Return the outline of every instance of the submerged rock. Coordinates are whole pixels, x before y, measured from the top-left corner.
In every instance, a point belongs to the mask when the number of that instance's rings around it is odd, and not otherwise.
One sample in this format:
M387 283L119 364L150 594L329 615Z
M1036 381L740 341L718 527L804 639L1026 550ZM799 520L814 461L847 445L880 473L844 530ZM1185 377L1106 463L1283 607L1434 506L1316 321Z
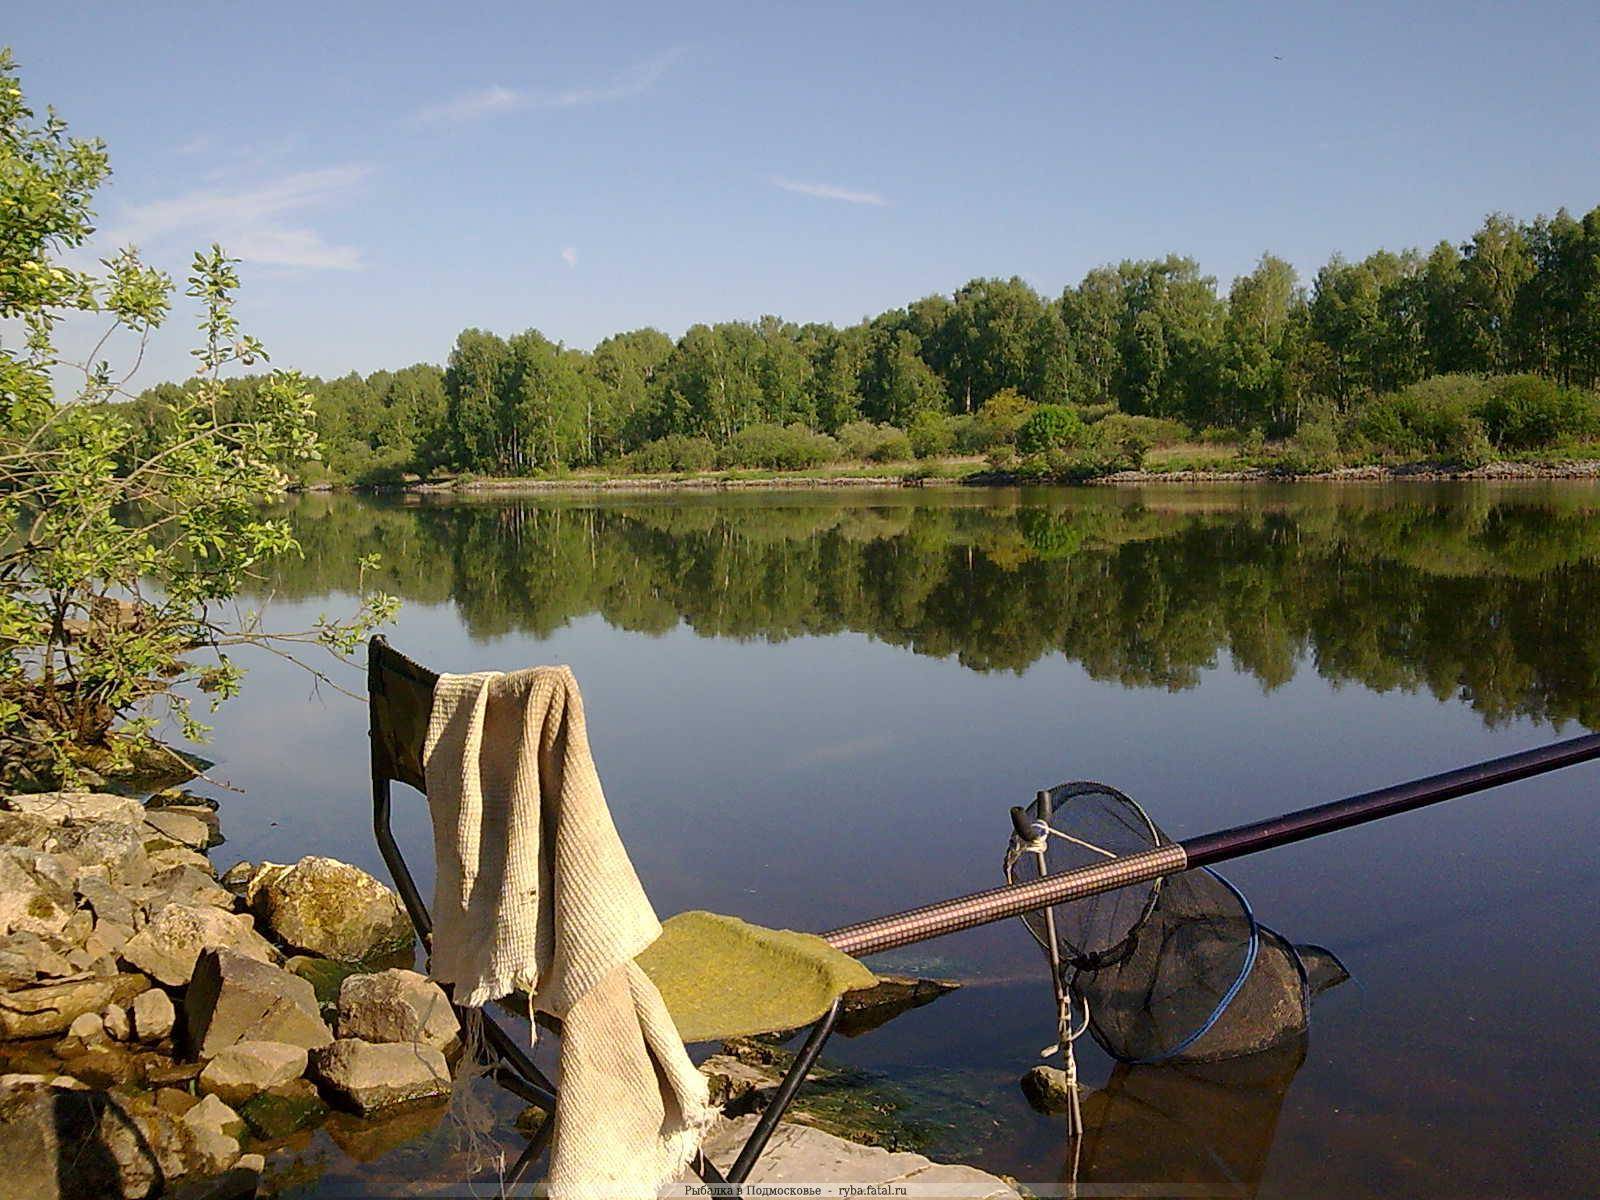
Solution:
M122 949L123 959L168 986L180 986L190 982L199 953L206 948L225 948L244 956L268 963L274 956L273 947L255 931L247 916L237 916L209 906L168 903L153 914L149 922L132 937Z
M354 974L344 978L338 994L336 1031L339 1038L359 1038L370 1042L387 1043L418 1042L448 1051L459 1039L459 1024L447 997L439 985L413 970L391 969L369 974Z
M879 975L875 986L845 993L842 998L841 1011L836 1031L846 1036L854 1036L877 1028L896 1016L929 1003L959 988L960 984L954 981L895 975Z
M397 1104L448 1094L452 1082L443 1054L431 1047L415 1043L376 1044L356 1039L341 1039L313 1052L311 1059L312 1074L335 1096L364 1115Z
M199 1089L205 1094L217 1096L230 1103L239 1103L260 1092L281 1086L301 1077L307 1068L307 1051L305 1047L276 1041L244 1040L222 1049L206 1065L198 1079Z
M1036 1111L1047 1114L1067 1112L1071 1108L1072 1093L1065 1071L1060 1068L1038 1065L1026 1072L1019 1082L1020 1087L1029 1103Z
M320 1016L314 991L308 982L273 965L224 949L208 949L200 955L191 984L184 998L187 1032L192 1048L203 1058L212 1057L224 1048L245 1040L272 1040L309 1048L323 1047L334 1039Z
M307 1080L299 1079L251 1097L240 1105L239 1113L257 1137L268 1140L278 1140L320 1123L329 1114L329 1108L321 1098L315 1086Z
M412 928L395 893L361 869L326 857L308 856L291 865L263 864L250 879L246 892L251 909L277 939L297 950L344 962L357 962L409 947L413 941Z

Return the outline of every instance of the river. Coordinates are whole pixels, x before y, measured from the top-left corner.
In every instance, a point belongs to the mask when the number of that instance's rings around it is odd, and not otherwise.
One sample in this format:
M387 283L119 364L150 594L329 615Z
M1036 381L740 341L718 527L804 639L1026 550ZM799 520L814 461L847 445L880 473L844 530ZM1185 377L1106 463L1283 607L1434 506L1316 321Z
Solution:
M705 907L773 925L816 930L998 882L1011 807L1066 779L1102 779L1138 799L1173 837L1188 836L1600 727L1600 486L1533 483L937 490L513 499L302 497L288 509L305 553L261 588L269 626L291 629L349 608L361 555L383 556L376 583L405 601L391 642L435 668L460 671L567 662L583 688L593 746L616 822L660 914ZM1353 978L1317 1001L1308 1041L1266 1085L1154 1076L1160 1099L1133 1140L1077 1167L1084 1194L1220 1194L1294 1197L1590 1195L1600 1172L1600 1049L1596 768L1581 768L1241 861L1225 869L1270 926L1335 951ZM828 1055L903 1088L931 1153L1058 1189L1068 1173L1061 1120L1028 1109L1016 1082L1054 1035L1054 1008L1041 956L1019 924L952 936L876 965L957 978L964 988L862 1037L833 1040ZM364 708L278 661L251 655L244 694L218 713L213 747L226 835L217 862L330 853L386 877L370 833ZM284 1183L296 1195L392 1194L399 1181L447 1186L450 1164L411 1145L365 1167L319 1132ZM421 801L407 792L396 825L428 890L428 823ZM1084 1038L1080 1058L1089 1084L1106 1086L1113 1064Z

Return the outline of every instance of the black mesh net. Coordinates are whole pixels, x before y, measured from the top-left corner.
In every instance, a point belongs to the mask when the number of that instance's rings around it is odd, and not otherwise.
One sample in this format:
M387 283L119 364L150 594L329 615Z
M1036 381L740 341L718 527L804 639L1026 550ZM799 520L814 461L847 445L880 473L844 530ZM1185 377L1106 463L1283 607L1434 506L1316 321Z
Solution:
M1254 1053L1305 1033L1313 983L1299 949L1257 922L1243 895L1214 871L1197 869L1025 915L1029 930L1051 956L1079 1027L1084 1023L1103 1049L1124 1063L1209 1062ZM1164 844L1169 840L1135 801L1113 788L1091 783L1070 783L1040 794L1024 812L1030 836L1014 835L1005 859L1008 879L1062 871ZM1343 977L1336 959L1320 950L1319 965Z

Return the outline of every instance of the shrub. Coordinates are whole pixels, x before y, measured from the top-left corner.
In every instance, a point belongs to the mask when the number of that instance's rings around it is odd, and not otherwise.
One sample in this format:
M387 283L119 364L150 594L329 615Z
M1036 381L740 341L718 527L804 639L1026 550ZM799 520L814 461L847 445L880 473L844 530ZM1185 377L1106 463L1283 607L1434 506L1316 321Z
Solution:
M635 473L660 473L709 470L716 461L716 449L706 438L674 434L647 443L626 456L624 463L629 471Z
M912 446L905 432L891 425L859 421L842 426L835 436L845 458L856 460L878 462L901 461L912 458Z
M1019 452L1025 455L1038 454L1053 448L1072 448L1082 443L1085 427L1080 418L1069 408L1059 405L1038 406L1017 431L1016 442Z
M1348 420L1345 440L1347 447L1368 447L1381 454L1404 457L1431 455L1449 458L1473 444L1475 434L1483 433L1477 419L1493 392L1490 383L1476 377L1463 375L1444 375L1421 381L1398 392L1370 399L1356 408Z
M1187 440L1190 434L1188 427L1178 420L1116 412L1103 417L1090 427L1098 434L1113 443L1119 444L1128 439L1135 439L1146 447L1169 445Z
M954 451L959 454L981 454L987 448L975 414L958 414L946 418L952 437Z
M906 433L913 453L918 459L948 454L955 446L955 432L952 426L952 418L936 412L925 411L916 415Z
M986 450L1002 444L1010 445L1015 443L1019 430L1037 408L1035 404L1015 390L1008 388L995 393L980 408L975 417L976 450Z
M1580 391L1562 388L1551 381L1535 375L1521 375L1498 380L1481 413L1485 432L1496 446L1513 449L1528 449L1550 445L1566 437L1580 438L1588 435L1596 429L1595 400Z
M773 424L754 424L739 430L718 453L719 464L725 467L763 468L789 470L810 468L833 460L839 455L839 445L833 438L810 430L797 422L786 427Z
M1094 424L1108 417L1119 414L1120 410L1115 403L1104 403L1100 404L1079 404L1070 406L1085 424Z
M1302 423L1278 465L1285 471L1292 474L1310 474L1328 471L1338 465L1340 448L1338 430L1332 419L1320 418Z

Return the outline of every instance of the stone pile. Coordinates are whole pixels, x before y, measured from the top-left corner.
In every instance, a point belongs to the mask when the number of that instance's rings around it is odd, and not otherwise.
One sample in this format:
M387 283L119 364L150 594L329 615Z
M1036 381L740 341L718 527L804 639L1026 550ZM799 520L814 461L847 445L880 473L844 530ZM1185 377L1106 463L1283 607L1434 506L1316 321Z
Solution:
M443 991L416 971L376 968L386 957L410 960L412 929L393 891L354 866L319 856L284 865L240 863L218 879L206 852L221 840L213 803L176 790L141 801L90 791L16 795L0 800L0 1073L0 1197L249 1195L263 1167L263 1156L242 1151L322 1121L333 1105L364 1116L446 1094L461 1035Z

